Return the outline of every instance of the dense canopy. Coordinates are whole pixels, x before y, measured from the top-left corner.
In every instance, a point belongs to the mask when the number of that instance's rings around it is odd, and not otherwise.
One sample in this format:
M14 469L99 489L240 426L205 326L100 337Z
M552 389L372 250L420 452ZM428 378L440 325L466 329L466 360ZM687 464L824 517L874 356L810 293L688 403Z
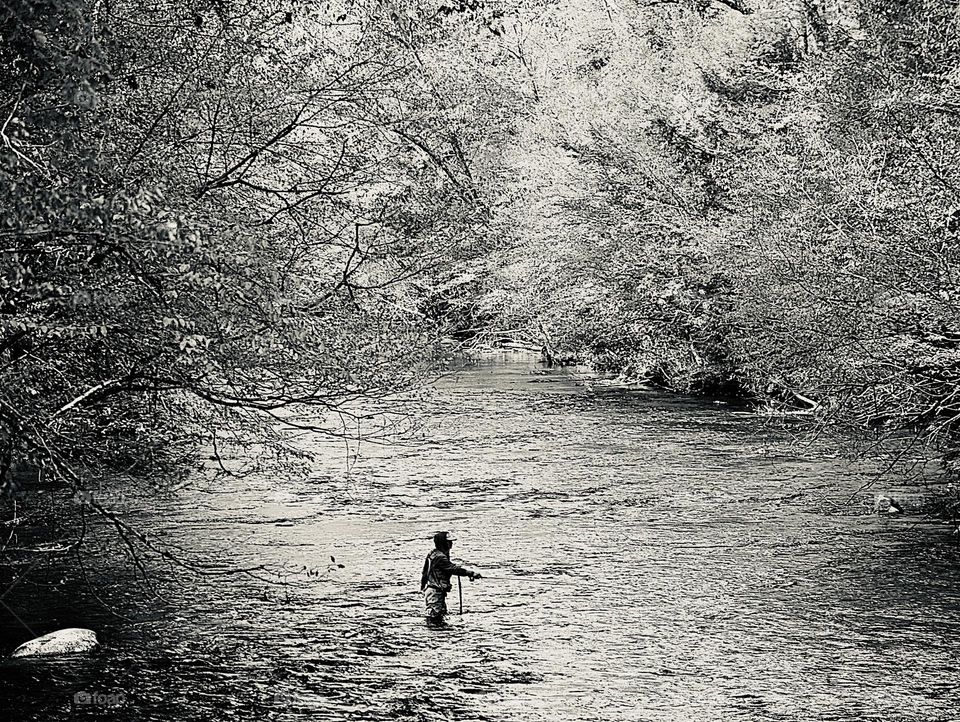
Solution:
M0 469L8 492L25 464L79 487L103 469L144 474L182 470L191 452L226 432L283 446L274 429L292 407L334 411L350 400L409 388L435 365L440 338L533 343L552 360L568 357L684 392L736 394L882 438L911 435L951 464L960 416L957 234L960 230L960 32L953 2L707 0L527 2L299 2L295 0L13 0L0 8L0 375Z

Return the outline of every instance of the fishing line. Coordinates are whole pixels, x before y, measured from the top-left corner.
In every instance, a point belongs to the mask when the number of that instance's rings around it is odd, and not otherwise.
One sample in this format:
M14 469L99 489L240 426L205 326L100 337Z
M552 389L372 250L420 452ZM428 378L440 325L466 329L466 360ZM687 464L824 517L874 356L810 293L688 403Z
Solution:
M572 581L549 579L539 579L530 577L510 576L494 576L482 574L480 581L488 579L502 581L511 581L554 585L578 586L578 582Z

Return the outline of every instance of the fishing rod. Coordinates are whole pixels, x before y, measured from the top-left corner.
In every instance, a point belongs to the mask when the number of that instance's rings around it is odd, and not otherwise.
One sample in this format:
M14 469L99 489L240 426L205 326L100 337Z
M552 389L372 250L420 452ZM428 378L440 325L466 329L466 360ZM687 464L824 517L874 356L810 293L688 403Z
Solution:
M553 579L539 579L530 577L514 576L496 576L483 574L481 577L482 580L489 579L493 580L512 581L553 585L557 585L576 586L578 582Z
M501 575L489 575L482 573L480 578L501 581L512 581L553 585L557 585L576 586L580 584L578 580L571 580L545 579L527 576L511 575L499 576ZM457 563L463 566L475 567L476 565L466 560L458 558Z

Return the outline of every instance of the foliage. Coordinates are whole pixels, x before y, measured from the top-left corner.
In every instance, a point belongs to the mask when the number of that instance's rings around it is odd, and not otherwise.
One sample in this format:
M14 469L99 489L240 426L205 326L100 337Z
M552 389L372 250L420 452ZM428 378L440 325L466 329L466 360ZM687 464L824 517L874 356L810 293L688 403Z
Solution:
M738 206L751 220L736 231L742 244L754 250L749 268L737 275L736 285L742 291L737 320L751 332L738 341L740 359L758 385L768 381L816 401L825 419L861 429L916 432L921 440L949 453L956 442L958 364L956 291L958 264L954 211L957 201L957 138L955 9L947 3L931 2L916 6L878 2L863 5L857 38L838 36L794 75L792 91L775 107L781 120L757 142L736 181L742 189Z
M682 390L747 395L885 440L909 432L953 459L958 417L957 240L957 18L953 4L936 0L911 4L871 1L771 4L692 3L523 3L500 7L499 31L482 36L486 54L513 68L501 76L528 99L517 111L515 135L500 142L499 187L488 191L497 241L488 244L480 283L466 290L493 333L540 343L552 355L574 354L598 365Z
M3 272L0 282L0 431L3 480L9 485L10 470L26 462L80 486L107 467L143 472L182 470L180 455L211 441L219 426L247 426L262 437L297 409L314 408L313 430L330 431L321 417L355 398L385 394L410 385L433 363L437 328L420 310L414 280L451 252L451 228L477 205L431 161L432 145L445 123L401 46L380 32L379 6L316 7L299 2L244 0L156 3L17 0L0 9L2 31L0 206Z
M210 438L225 408L262 435L265 420L290 420L290 406L340 409L345 401L408 386L429 365L440 333L538 344L551 359L573 357L683 391L745 395L885 437L908 429L952 459L957 440L960 334L957 319L958 127L956 13L947 0L771 3L722 1L427 3L403 0L317 5L290 0L166 0L156 3L19 0L0 11L4 34L0 163L0 236L3 240L0 415L6 466L23 459L69 474L110 464L146 468Z

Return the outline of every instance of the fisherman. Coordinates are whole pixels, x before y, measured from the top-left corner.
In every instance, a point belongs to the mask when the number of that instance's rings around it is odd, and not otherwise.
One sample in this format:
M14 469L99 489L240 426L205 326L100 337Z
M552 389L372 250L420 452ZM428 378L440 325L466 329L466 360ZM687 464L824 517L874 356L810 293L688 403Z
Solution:
M421 581L421 591L425 593L426 614L427 624L433 626L442 625L447 612L446 595L453 588L450 582L451 576L467 576L470 580L481 579L481 574L451 563L449 555L454 539L448 532L442 531L434 534L435 549L428 554L424 563Z

